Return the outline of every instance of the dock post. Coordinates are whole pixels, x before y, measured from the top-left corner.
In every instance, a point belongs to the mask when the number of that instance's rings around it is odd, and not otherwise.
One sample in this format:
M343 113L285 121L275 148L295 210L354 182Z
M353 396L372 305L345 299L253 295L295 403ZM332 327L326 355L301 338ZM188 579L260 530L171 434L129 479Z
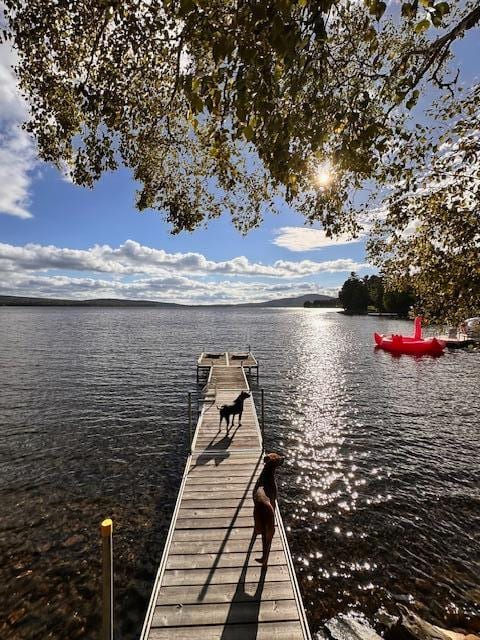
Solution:
M192 405L191 392L188 392L188 415L189 437L189 442L188 446L189 454L191 453L192 437Z
M198 385L199 382L199 367L197 363L196 372L196 381Z
M265 420L264 422L264 390L262 387L261 392L261 422L262 442L262 446L263 450L265 449L264 444Z
M113 524L111 519L107 518L101 522L102 554L102 640L113 640L113 534Z

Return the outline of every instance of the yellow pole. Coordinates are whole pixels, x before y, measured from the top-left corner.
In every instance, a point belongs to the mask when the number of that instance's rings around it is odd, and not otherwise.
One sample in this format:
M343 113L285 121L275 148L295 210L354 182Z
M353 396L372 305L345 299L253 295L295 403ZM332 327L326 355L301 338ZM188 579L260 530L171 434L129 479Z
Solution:
M113 525L112 520L109 518L102 521L101 526L102 550L102 640L113 640Z

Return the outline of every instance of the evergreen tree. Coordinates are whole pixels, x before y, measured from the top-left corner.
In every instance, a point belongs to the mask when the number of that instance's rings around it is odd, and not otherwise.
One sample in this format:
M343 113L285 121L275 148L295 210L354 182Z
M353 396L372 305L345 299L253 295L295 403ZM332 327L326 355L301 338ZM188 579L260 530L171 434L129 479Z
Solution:
M369 300L369 295L367 286L353 271L349 278L345 281L339 294L339 298L345 311L349 313L366 313L367 311Z

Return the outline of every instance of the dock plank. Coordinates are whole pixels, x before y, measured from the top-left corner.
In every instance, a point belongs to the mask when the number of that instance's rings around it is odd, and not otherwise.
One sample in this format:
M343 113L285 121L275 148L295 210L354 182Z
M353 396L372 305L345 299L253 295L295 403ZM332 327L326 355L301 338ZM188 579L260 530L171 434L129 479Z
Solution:
M157 603L162 605L173 604L177 606L189 604L208 603L231 603L235 597L236 602L247 602L264 600L274 600L293 599L294 595L291 583L287 581L264 583L260 594L257 582L242 582L240 591L236 583L216 585L209 585L208 589L204 592L202 585L192 586L163 586L159 589Z
M212 553L198 554L194 553L179 555L170 554L167 563L166 570L177 569L224 568L231 568L244 567L246 562L246 552L232 552L222 549L218 554ZM269 561L270 566L286 564L286 559L282 548L281 550L271 551ZM259 566L255 559L261 555L261 547L254 553L248 555L248 566Z
M165 571L163 584L167 586L190 585L198 585L205 586L207 590L209 584L221 584L238 583L241 577L245 581L258 583L261 577L262 571L261 567L258 565L254 567L237 567L219 568L214 570L206 569L183 569L179 570L175 569ZM291 579L286 565L274 565L267 567L265 581L271 582L288 581Z
M235 497L222 499L220 496L216 498L209 493L208 496L204 496L203 500L201 501L184 497L185 498L182 502L182 509L191 510L198 510L199 506L203 508L227 510L229 509L236 508L240 505L247 507L252 511L253 510L251 492L245 494L244 492L240 495L236 495Z
M222 474L231 474L252 475L261 471L260 466L255 463L241 460L232 459L232 455L230 451L228 457L224 457L220 454L216 455L207 451L203 454L202 458L196 461L189 472L189 477L202 475L202 473L210 477L212 467L215 471L215 476L217 477Z
M280 621L293 621L298 620L299 616L295 600L263 600L256 602L235 602L224 604L203 604L185 605L179 607L172 605L156 606L152 623L152 627L168 627L202 625L248 624L248 623Z
M223 640L301 640L305 638L300 622L274 622L270 623L240 624L179 627L154 627L148 637L152 640Z
M179 541L171 543L170 551L170 555L201 554L234 553L241 552L245 555L250 545L250 538L230 540L229 537L227 540L201 541ZM282 541L276 535L272 541L271 552L283 549ZM259 553L261 550L261 538L258 537L253 548L253 553Z
M234 527L238 528L241 527L248 528L251 536L252 526L252 516L250 512L249 517L213 518L203 518L199 519L194 517L188 518L182 518L177 521L177 529L189 529L202 528L209 529L213 528L224 529L230 529Z
M239 517L246 517L252 519L253 509L253 505L247 506L242 500L238 505L234 505L228 508L215 508L203 507L199 508L194 507L188 508L183 505L179 512L178 517L179 520L186 518L196 518L201 519L206 518L211 519L216 518L225 519L230 521L234 518Z
M238 477L248 481L249 479L254 480L260 475L260 469L257 470L253 467L244 467L244 465L234 465L227 467L219 465L215 468L213 465L209 465L210 469L205 466L195 468L188 476L188 479L192 481L199 480L203 478L216 479L217 483L225 478L229 478ZM211 472L213 467L214 473Z
M185 487L186 491L191 492L203 492L217 490L219 486L224 487L226 491L235 491L241 488L243 493L250 494L251 496L255 483L254 479L246 485L244 478L237 476L228 476L222 478L222 482L220 486L218 479L210 481L208 478L202 479L198 479L191 481L187 480Z
M228 500L232 499L237 501L241 499L245 496L249 496L251 499L251 492L245 492L244 485L240 485L237 489L224 490L220 489L214 490L210 487L208 494L209 501L224 500ZM188 501L205 501L205 496L204 489L194 491L191 486L189 489L185 488L184 495L185 504Z
M214 528L202 528L180 529L176 526L172 540L174 541L222 541L226 539L231 540L241 540L246 539L250 540L252 536L252 531L251 527L235 527L226 529Z

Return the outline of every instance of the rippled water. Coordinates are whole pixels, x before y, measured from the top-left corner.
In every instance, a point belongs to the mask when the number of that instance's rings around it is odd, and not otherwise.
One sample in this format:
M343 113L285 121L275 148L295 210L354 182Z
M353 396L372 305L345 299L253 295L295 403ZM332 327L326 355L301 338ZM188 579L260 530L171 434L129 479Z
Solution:
M373 348L372 331L410 332L410 326L402 321L346 316L321 310L155 309L1 309L0 316L0 635L1 639L97 638L100 624L98 525L106 515L115 522L116 640L137 639L186 458L186 393L195 387L195 360L202 348L251 346L260 361L260 384L265 388L267 448L287 454L280 482L282 510L312 630L338 612L361 611L373 624L380 605L393 611L397 602L407 603L429 621L464 627L479 613L480 447L480 353L450 352L439 358L395 357Z

